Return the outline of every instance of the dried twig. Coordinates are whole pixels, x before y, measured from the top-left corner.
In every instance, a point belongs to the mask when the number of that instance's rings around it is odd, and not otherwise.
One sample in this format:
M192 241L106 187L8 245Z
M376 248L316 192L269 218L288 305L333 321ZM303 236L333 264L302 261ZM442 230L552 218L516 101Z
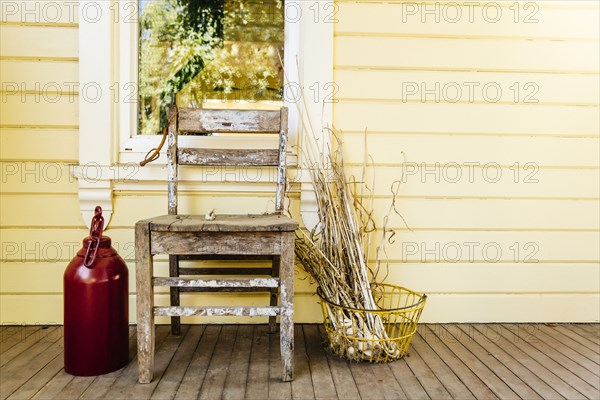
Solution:
M297 232L295 251L297 259L308 273L319 285L322 295L330 301L344 307L359 310L379 310L371 287L378 272L381 254L385 254L386 234L391 232L387 227L387 216L384 221L382 238L377 250L376 271L369 270L368 264L371 236L377 230L373 215L373 203L374 181L370 188L365 183L367 166L369 158L365 135L365 155L360 182L346 176L343 155L342 142L334 130L327 127L322 129L331 134L332 143L323 144L315 131L310 116L302 112L300 105L295 103L304 119L301 152L304 170L308 171L314 190L318 214L318 223L312 230L302 229ZM390 341L381 317L377 314L347 310L341 318L331 315L331 322L340 325L334 328L345 333L350 330L352 336L373 339L357 345L350 340L340 346L349 358L357 359L356 355L362 353L366 358L386 354L393 358L400 353L394 341ZM393 201L390 214L396 207ZM288 77L284 74L285 80L289 83ZM392 189L395 198L397 192ZM304 110L309 108L304 103ZM303 102L307 96L302 96Z

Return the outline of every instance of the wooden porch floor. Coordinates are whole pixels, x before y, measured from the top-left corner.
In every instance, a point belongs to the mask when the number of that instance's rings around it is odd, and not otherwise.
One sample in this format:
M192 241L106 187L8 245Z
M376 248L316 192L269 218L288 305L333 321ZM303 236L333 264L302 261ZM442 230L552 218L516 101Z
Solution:
M292 383L280 382L280 365L277 335L268 335L265 325L232 325L184 326L182 336L170 336L168 326L157 327L155 378L151 384L141 385L136 383L137 367L135 356L135 328L131 328L130 352L131 362L124 369L99 377L72 377L63 371L62 332L61 327L1 327L0 332L0 399L55 399L88 398L117 399L133 398L182 399L310 399L314 398L327 399L525 399L600 399L600 324L563 324L555 326L532 324L423 324L414 339L408 357L389 364L363 364L346 362L326 353L322 345L322 329L317 325L296 325L295 336L296 376Z

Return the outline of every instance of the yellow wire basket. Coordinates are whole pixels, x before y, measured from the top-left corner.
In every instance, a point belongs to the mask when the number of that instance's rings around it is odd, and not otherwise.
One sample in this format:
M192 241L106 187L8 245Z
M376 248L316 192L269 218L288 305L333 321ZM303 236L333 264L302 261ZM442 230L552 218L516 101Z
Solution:
M346 307L336 304L325 298L320 287L316 290L320 298L324 320L324 325L328 336L329 348L335 354L348 360L375 362L373 363L389 362L399 359L407 353L410 342L416 330L419 319L426 302L427 296L402 287L389 284L374 284L372 287L376 304L379 308L375 310L365 310Z

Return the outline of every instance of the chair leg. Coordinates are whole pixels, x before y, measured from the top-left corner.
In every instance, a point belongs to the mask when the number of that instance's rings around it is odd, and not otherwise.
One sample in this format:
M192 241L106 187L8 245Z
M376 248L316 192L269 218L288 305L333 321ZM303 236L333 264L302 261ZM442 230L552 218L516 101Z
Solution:
M282 377L283 381L289 381L293 380L294 362L293 364L294 341L293 304L294 290L294 232L286 232L281 234L281 248L280 273L281 277L280 282L280 307L281 311L280 318L280 343L283 372Z
M169 277L179 277L179 257L176 255L169 255ZM180 289L177 287L170 287L170 306L180 306ZM181 331L180 324L180 317L174 315L171 319L171 333L174 335L180 335Z
M137 303L137 333L138 355L138 379L140 383L150 383L153 377L154 349L155 340L154 335L154 294L152 278L153 278L153 263L150 245L150 235L148 222L138 222L135 228L136 277Z
M272 262L272 277L279 277L280 267L280 256L274 256ZM272 288L270 294L270 306L278 306L278 288ZM269 333L272 334L276 332L276 317L272 315L269 319Z

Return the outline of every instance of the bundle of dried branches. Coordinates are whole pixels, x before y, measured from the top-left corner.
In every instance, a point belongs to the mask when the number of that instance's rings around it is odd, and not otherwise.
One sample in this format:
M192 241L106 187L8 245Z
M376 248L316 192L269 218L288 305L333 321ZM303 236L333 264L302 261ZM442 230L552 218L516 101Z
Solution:
M333 143L322 151L312 129L307 129L304 136L303 147L304 167L309 171L315 194L318 212L318 224L311 230L299 229L296 241L296 256L304 268L317 283L323 296L332 303L358 310L379 310L371 288L378 271L387 235L387 216L383 221L381 242L377 248L375 271L370 270L368 265L371 237L376 231L372 213L372 189L365 184L366 154L360 181L347 176L344 164L342 142L334 131L330 131ZM367 358L372 360L383 354L396 358L399 352L393 341L388 341L384 323L379 315L366 312L347 310L342 317L330 315L331 322L338 325L335 330L344 332L338 340L348 337L369 339L358 343L348 338L348 342L335 347L344 349L348 358L355 359ZM389 212L395 211L393 203ZM397 188L392 190L395 196Z

